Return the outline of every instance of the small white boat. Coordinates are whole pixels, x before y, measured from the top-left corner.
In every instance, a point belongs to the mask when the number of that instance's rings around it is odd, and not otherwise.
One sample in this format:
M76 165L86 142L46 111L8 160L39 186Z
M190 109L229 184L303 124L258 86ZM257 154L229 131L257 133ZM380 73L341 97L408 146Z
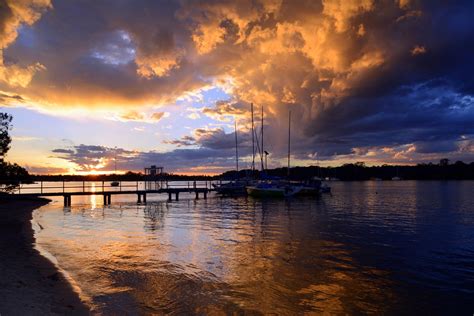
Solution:
M325 183L322 183L320 189L322 194L323 193L331 193L331 187Z

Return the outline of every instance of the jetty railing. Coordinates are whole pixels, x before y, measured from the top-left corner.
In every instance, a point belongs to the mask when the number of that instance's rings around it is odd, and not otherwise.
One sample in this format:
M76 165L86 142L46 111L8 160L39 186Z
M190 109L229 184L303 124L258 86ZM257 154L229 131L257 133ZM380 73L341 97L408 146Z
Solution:
M31 184L27 183L19 183L17 187L10 192L13 194L32 194L55 193L61 194L74 193L98 193L96 194L128 191L154 191L166 189L187 189L191 190L200 189L205 189L212 190L215 183L220 183L221 181L204 180L202 181L170 182L166 181L117 181L118 185L115 186L111 184L114 181L37 181ZM152 183L154 186L147 186L147 183Z
M133 194L137 195L137 203L146 203L148 194L168 194L168 201L172 200L173 194L178 201L180 193L194 193L197 200L201 194L206 199L209 192L215 191L213 184L217 181L194 181L170 182L161 180L155 181L107 181L39 181L32 183L21 183L20 181L10 193L15 195L31 197L44 196L63 196L65 207L71 206L71 200L72 196L83 195L103 195L104 205L111 205L112 195L123 194ZM216 182L221 183L221 180Z

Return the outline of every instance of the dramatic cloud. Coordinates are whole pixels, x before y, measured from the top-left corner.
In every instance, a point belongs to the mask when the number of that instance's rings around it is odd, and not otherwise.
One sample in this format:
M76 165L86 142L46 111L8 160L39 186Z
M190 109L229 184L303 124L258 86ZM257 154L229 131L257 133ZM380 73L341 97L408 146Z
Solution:
M217 101L215 107L206 107L201 110L206 115L216 120L223 121L227 122L237 118L248 117L250 112L250 107L246 104L229 101Z
M441 155L461 156L471 160L474 156L471 145L474 133L474 64L471 59L474 48L474 3L470 1L442 2L436 1L312 0L172 1L54 1L25 1L3 1L0 19L0 54L0 101L7 103L13 96L29 101L29 106L55 112L78 108L93 111L100 108L116 112L118 120L153 122L163 118L165 114L154 110L207 87L219 87L229 95L229 99L206 105L188 114L191 120L204 118L226 123L236 119L243 133L242 144L248 154L249 104L253 101L258 112L264 104L265 114L266 145L275 160L283 158L286 151L288 111L293 111L292 151L296 159L309 163L314 160L363 159L374 161L419 161ZM226 156L234 144L233 134L220 129L198 128L189 136L168 140L167 144L190 147L168 153L179 158L197 156L196 164ZM97 161L90 147L86 156L97 165L107 164L106 154L100 150L96 154L104 159ZM152 154L176 166L164 153L142 153L142 158ZM84 167L88 164L73 155L67 158ZM225 155L215 154L221 149Z
M236 141L235 140L235 133L227 133L221 128L198 128L193 131L193 136L184 136L179 139L163 141L164 143L177 145L179 147L191 147L205 148L215 150L235 150ZM238 132L237 143L242 153L247 154L251 153L251 135L248 131L244 132Z
M207 171L222 172L228 169L235 164L234 151L228 151L216 150L208 148L188 149L177 149L170 152L161 153L152 151L148 152L126 150L121 148L111 148L103 146L85 145L81 144L70 149L54 149L53 152L57 157L75 165L74 172L89 172L93 171L104 172L106 171L110 172L114 170L115 160L117 161L118 169L126 171L131 170L138 171L142 171L145 166L156 165L160 165L165 166L167 172L196 173L203 173L207 167Z
M37 21L45 10L52 7L49 0L4 0L0 2L0 81L12 87L26 87L30 82L36 72L46 68L38 62L34 62L27 66L23 66L14 60L5 60L3 51L7 47L18 37L18 28L23 25L31 25Z
M161 119L169 116L169 113L165 112L156 112L149 114L143 112L133 111L127 111L129 112L122 113L117 119L121 121L130 121L143 122L152 123L160 121Z

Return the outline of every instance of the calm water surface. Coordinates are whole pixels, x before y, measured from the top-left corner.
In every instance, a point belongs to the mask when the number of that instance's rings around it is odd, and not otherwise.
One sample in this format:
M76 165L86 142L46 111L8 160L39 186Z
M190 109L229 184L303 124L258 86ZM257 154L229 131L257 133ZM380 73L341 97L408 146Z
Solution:
M207 199L194 200L192 196L182 196L180 201L160 201L164 196L152 200L145 206L136 206L136 197L113 197L113 205L103 208L101 197L73 198L73 207L64 209L59 199L35 212L37 245L56 258L58 265L70 275L97 314L268 314L272 313L284 315L325 313L332 314L474 314L474 182L428 182L402 181L397 182L333 182L333 196L326 195L319 199L257 200L250 198L221 198L213 196Z

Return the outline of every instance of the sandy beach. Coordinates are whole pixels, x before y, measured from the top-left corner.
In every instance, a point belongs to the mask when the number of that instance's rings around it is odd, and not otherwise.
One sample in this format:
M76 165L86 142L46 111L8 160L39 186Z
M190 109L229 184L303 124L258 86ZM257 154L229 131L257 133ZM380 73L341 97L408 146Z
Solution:
M33 210L50 202L45 199L17 200L7 200L0 196L0 252L1 256L0 265L0 315L49 315L53 314L88 315L89 311L86 305L81 301L68 282L52 263L38 252L34 247L35 238L31 222Z

